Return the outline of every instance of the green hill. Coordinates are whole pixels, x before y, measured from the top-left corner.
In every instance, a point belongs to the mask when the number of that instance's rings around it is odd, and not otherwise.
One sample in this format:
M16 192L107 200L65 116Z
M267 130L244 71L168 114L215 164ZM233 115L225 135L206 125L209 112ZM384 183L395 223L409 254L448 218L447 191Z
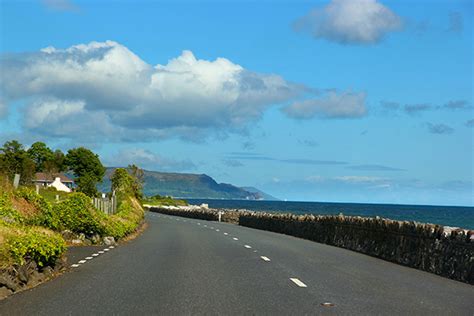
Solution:
M144 194L150 196L158 194L170 196L178 198L229 199L248 199L255 200L266 199L266 194L258 190L249 190L237 187L233 185L224 183L218 183L208 175L202 174L172 173L144 170ZM110 190L110 176L116 168L107 168L103 183L99 185L99 191L106 192Z

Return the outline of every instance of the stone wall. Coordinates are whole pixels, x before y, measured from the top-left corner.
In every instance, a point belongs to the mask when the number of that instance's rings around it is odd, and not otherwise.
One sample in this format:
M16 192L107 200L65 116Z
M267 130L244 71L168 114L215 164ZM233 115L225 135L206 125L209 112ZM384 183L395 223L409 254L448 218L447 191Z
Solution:
M222 216L223 221L235 223L244 226L290 235L355 251L400 264L433 273L467 283L474 284L474 231L406 221L400 221L378 218L368 218L349 216L328 216L277 214L236 210L232 211L226 210ZM156 208L152 210L167 214L207 220L218 220L217 210L212 209L183 211L179 210L164 210Z

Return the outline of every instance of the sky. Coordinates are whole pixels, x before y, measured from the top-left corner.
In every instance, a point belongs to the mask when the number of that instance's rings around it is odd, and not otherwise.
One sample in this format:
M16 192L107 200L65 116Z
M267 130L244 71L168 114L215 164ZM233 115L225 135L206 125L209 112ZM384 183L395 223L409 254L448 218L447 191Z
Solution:
M252 1L72 1L63 0L21 1L0 0L0 143L16 138L27 147L36 141L46 142L51 148L65 150L83 145L94 150L106 166L124 166L134 163L148 170L208 174L218 181L239 186L254 186L281 199L303 201L382 203L474 206L473 146L474 116L473 87L473 5L471 1L441 0L395 1L351 0L301 1L296 0Z

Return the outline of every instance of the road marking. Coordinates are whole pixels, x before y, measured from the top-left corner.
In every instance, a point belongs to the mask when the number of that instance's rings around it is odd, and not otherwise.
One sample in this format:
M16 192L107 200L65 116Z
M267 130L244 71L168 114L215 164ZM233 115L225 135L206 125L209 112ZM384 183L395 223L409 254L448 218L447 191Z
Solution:
M89 260L93 259L93 257L87 257L84 259Z
M105 252L103 251L98 251L99 254L103 254Z
M103 250L106 251L106 252L110 250L106 248Z
M215 230L218 232L221 230L217 229Z
M239 239L235 237L232 239L236 241Z
M249 249L252 248L250 245L244 245L244 247Z
M268 262L271 261L268 257L264 256L261 256L261 259Z
M86 260L81 260L77 263L81 264L86 263Z
M197 225L202 225L199 223L197 223Z
M96 257L100 255L97 253L92 254L93 257Z
M204 227L207 227L207 225L204 225Z
M109 246L109 249L114 249L116 247L112 246Z
M228 233L224 233L224 235L228 235Z
M74 264L70 266L73 267L75 268L81 266L78 264Z
M214 227L211 227L211 229L214 229Z
M290 278L290 280L300 287L306 288L308 286L305 284L297 278Z

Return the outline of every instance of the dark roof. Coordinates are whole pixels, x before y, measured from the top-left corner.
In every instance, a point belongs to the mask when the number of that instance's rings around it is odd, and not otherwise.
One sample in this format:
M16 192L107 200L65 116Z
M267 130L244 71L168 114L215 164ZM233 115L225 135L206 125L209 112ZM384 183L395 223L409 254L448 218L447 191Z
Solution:
M53 182L56 177L59 177L61 181L61 182L65 183L66 182L74 182L72 179L68 178L65 174L61 173L53 173L55 174L39 172L35 174L35 178L34 181L41 182Z

